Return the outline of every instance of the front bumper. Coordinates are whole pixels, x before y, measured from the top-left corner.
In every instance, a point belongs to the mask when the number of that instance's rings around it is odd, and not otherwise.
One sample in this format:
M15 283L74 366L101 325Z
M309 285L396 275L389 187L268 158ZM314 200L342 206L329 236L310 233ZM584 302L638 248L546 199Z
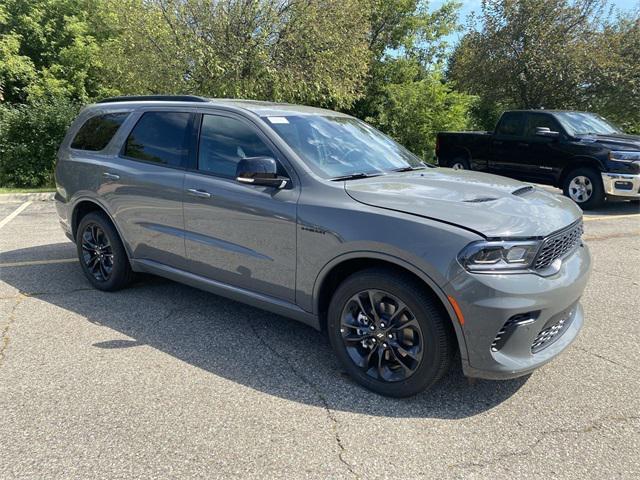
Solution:
M611 196L633 198L640 198L640 174L603 173L602 172L602 177L605 194Z
M514 378L527 374L550 361L571 344L584 324L583 310L579 302L589 277L591 260L588 248L584 245L564 259L558 274L546 278L535 274L472 274L462 269L446 287L447 294L455 298L464 316L462 330L467 350L467 358L463 360L463 369L466 376L479 378L498 379Z

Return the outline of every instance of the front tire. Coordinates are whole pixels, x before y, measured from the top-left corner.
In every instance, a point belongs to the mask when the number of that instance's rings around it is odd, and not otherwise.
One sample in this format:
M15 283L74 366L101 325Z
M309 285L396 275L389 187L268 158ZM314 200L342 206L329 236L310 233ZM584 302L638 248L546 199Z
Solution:
M591 168L579 168L570 172L565 179L563 186L564 195L570 198L579 206L584 210L594 209L600 206L604 200L604 189L601 176L597 171Z
M454 354L454 345L447 318L435 300L425 291L425 285L420 285L409 276L387 269L375 268L356 273L346 279L338 288L334 294L329 307L327 325L330 342L341 364L358 383L379 394L394 397L408 397L427 389L440 379L449 368Z
M83 217L78 226L76 234L76 243L79 260L84 273L89 282L97 289L105 291L115 291L125 287L132 281L133 273L125 249L117 232L109 218L103 212L92 212Z

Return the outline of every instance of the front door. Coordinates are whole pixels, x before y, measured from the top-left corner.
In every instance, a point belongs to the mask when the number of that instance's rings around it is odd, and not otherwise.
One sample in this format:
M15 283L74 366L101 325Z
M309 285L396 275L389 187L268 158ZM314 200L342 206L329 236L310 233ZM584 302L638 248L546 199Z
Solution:
M489 166L491 172L513 178L527 180L533 167L530 164L530 159L528 154L529 144L525 135L525 124L526 120L524 112L507 112L503 116L493 137L490 149L490 159Z
M273 145L253 124L241 117L225 113L201 115L197 168L186 173L184 206L186 250L192 272L230 285L293 302L295 298L296 240L296 219L299 190L294 182L284 189L244 184L235 181L236 164L244 157L270 156L278 161L281 175L292 177L284 168Z

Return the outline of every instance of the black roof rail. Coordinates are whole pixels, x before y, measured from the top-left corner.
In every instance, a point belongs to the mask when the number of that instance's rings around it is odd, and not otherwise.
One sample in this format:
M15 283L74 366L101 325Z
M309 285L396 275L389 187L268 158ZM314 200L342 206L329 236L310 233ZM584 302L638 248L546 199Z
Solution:
M117 96L103 99L95 103L109 103L118 102L141 101L167 101L190 102L206 103L210 101L203 97L191 95L145 95L137 96L133 95L131 96Z

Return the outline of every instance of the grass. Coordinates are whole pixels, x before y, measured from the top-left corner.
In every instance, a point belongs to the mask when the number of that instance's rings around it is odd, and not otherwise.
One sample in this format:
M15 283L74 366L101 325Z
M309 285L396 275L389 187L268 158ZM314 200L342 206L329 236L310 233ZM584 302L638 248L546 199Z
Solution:
M56 187L49 187L27 188L0 187L0 194L21 193L25 193L48 192L54 192Z

